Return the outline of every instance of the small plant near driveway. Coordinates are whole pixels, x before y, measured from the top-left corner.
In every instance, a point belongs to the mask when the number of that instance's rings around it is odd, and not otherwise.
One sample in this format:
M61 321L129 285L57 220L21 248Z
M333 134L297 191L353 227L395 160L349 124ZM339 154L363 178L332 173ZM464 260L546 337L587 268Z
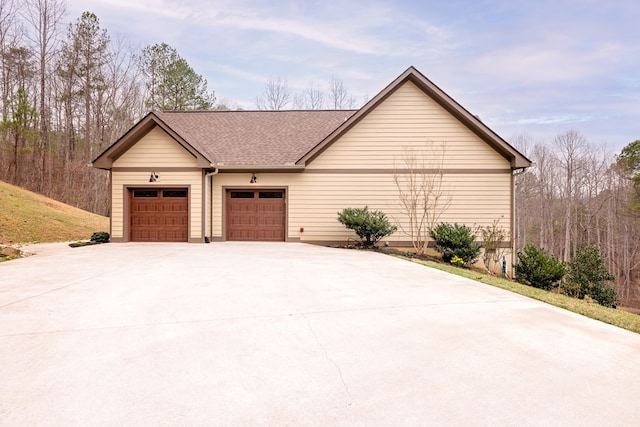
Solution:
M566 265L551 255L547 255L543 249L528 244L522 251L518 253L518 262L515 266L515 279L520 283L546 290L550 290L557 287L565 275L567 271Z
M446 263L451 263L454 257L458 257L466 264L473 264L477 259L480 254L481 248L481 244L475 241L475 236L470 228L464 225L444 223L440 223L429 233L435 242L435 248L442 256L442 260Z
M615 276L606 269L605 261L599 249L596 245L588 245L577 248L576 253L570 261L568 265L569 269L566 280L568 288L572 290L576 297L584 299L588 296L605 307L614 307L617 301L617 295L614 289L606 285L606 282L615 280Z
M356 233L363 246L367 248L375 247L376 243L385 237L397 231L397 227L389 222L385 214L378 210L370 211L366 205L364 208L346 208L338 213L338 221Z
M110 239L110 236L108 232L94 232L91 237L90 241L98 243L108 243Z
M461 258L457 256L455 256L451 259L450 263L455 266L461 268L465 267L466 265L465 261Z
M91 237L89 241L80 241L74 242L69 244L70 247L77 247L94 245L104 243L108 243L110 239L110 236L108 232L94 232Z

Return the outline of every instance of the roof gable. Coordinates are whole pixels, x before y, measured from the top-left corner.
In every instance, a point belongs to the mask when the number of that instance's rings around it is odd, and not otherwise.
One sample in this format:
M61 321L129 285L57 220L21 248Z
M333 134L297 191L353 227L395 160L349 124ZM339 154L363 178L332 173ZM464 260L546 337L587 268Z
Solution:
M153 128L158 126L196 158L197 167L207 168L216 167L226 170L302 169L365 117L406 82L411 82L502 156L509 161L513 169L529 167L532 162L520 153L413 67L410 67L359 110L230 111L162 112L151 112L96 158L92 163L95 168L112 169L114 161L120 157Z
M182 136L178 134L158 117L156 113L152 112L142 119L120 138L104 151L95 159L92 162L93 167L104 169L112 169L113 163L125 153L153 129L157 126L165 132L177 143L195 157L197 166L205 168L210 166L211 162L208 157L200 147L194 146L194 141L188 141Z
M532 162L509 144L437 86L413 67L409 67L406 71L397 78L364 106L311 150L298 160L297 164L304 166L310 163L325 150L353 127L398 89L407 82L410 81L478 136L509 161L513 169L530 167Z

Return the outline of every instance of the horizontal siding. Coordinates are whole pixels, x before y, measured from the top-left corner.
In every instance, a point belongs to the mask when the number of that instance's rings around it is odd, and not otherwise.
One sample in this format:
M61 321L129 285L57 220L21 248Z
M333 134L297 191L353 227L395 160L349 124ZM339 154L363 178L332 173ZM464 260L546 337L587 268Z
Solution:
M411 147L425 159L424 163L429 167L434 164L433 158L444 158L443 167L448 169L469 168L497 169L510 167L509 162L460 122L413 84L408 82L400 88L309 164L308 169L361 168L365 169L397 166L403 163L407 147Z
M190 229L189 234L191 239L199 239L203 236L202 229L202 222L203 212L202 199L203 195L202 180L202 170L195 170L190 172L171 172L163 171L160 177L161 182L149 183L149 172L113 172L112 183L112 229L111 233L114 238L128 238L128 236L124 236L124 206L126 194L124 190L125 186L142 186L147 188L173 186L190 186Z
M163 167L196 167L196 158L158 127L155 127L134 145L125 153L114 162L113 167L147 167L151 169Z
M223 210L224 196L223 187L243 187L247 188L280 187L288 188L287 200L288 206L288 238L299 238L303 241L346 240L355 236L336 220L338 212L345 208L366 206L384 211L393 222L402 225L407 225L406 214L402 211L397 188L392 175L378 174L258 174L258 185L249 184L250 174L221 174L214 176L213 215L213 238L223 237ZM448 207L441 217L439 222L456 222L466 224L473 228L490 225L497 219L505 229L510 229L511 196L510 189L511 175L503 174L483 174L479 180L477 176L462 174L445 174L443 186L451 201ZM399 231L389 239L410 242L407 236ZM305 232L300 233L301 226Z

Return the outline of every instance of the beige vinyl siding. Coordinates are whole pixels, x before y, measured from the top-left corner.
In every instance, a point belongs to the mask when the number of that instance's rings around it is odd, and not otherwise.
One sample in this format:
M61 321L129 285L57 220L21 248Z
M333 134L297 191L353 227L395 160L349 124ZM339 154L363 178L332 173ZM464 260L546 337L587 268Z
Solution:
M155 127L113 163L113 167L149 167L153 168L170 167L196 167L196 158L168 135L159 127Z
M164 171L160 173L160 182L149 183L149 172L114 172L112 188L112 237L128 240L128 236L124 236L124 217L125 205L127 197L126 187L164 188L174 186L180 186L189 187L189 217L190 225L189 236L190 240L198 240L202 238L203 234L202 226L203 210L202 202L203 194L201 170L177 172Z
M203 235L202 225L203 205L202 170L197 167L196 159L186 150L162 130L156 126L118 159L114 161L112 175L112 236L117 239L128 240L129 236L125 236L125 205L128 195L126 187L160 188L182 186L190 188L189 195L189 217L190 225L189 240L201 240ZM149 183L150 171L155 171L159 176L159 182ZM117 168L127 168L124 172Z
M401 165L405 147L412 147L416 150L423 150L428 155L434 153L433 146L439 147L444 146L445 160L444 167L449 169L472 168L492 169L509 168L509 162L411 82L407 82L397 90L342 137L307 165L307 169L374 168L393 168ZM440 148L436 148L435 152L439 152Z
M221 174L215 176L213 202L213 239L223 239L223 223L224 188L287 188L288 238L311 242L316 241L345 241L356 236L336 220L338 211L348 207L358 207L367 205L371 209L381 209L395 223L406 226L407 220L399 202L398 191L391 174L316 174L308 173L274 174L258 173L258 184L249 184L250 174ZM510 186L511 178L509 173L494 174L483 174L480 180L477 175L463 174L445 174L445 186L451 197L451 202L439 221L465 223L472 227L489 225L497 219L503 227L510 230L511 208ZM409 237L399 230L389 240L410 242ZM300 232L302 226L305 232Z
M408 219L400 204L398 189L393 179L394 170L403 169L402 161L407 147L413 147L420 167L431 169L439 166L434 160L434 154L438 154L438 147L444 145L443 168L443 190L450 202L439 218L439 222L462 223L474 228L491 225L496 219L503 228L511 231L511 215L512 199L510 163L410 82L406 83L355 126L307 165L306 171L301 173L258 173L258 184L249 184L251 173L221 173L215 176L212 215L212 239L224 239L224 188L287 188L287 239L308 242L346 241L356 236L337 221L337 213L345 208L366 206L384 211L392 222L399 226L399 230L385 240L411 247L410 237L402 230L407 229Z

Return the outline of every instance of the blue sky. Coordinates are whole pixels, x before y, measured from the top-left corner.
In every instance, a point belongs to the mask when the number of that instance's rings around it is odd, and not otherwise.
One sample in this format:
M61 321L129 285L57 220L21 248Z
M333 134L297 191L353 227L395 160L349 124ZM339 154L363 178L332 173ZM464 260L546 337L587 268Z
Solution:
M85 9L94 12L112 37L124 37L137 46L166 42L177 50L197 72L206 78L220 100L245 108L255 108L255 98L262 92L267 81L278 76L286 79L293 90L303 90L311 81L324 88L332 76L340 78L359 102L375 95L412 64L460 103L509 141L515 134L528 133L536 142L548 142L556 135L571 129L579 130L594 145L605 145L616 151L640 136L640 3L636 0L539 0L355 1L159 0L68 0L68 20L75 20Z

